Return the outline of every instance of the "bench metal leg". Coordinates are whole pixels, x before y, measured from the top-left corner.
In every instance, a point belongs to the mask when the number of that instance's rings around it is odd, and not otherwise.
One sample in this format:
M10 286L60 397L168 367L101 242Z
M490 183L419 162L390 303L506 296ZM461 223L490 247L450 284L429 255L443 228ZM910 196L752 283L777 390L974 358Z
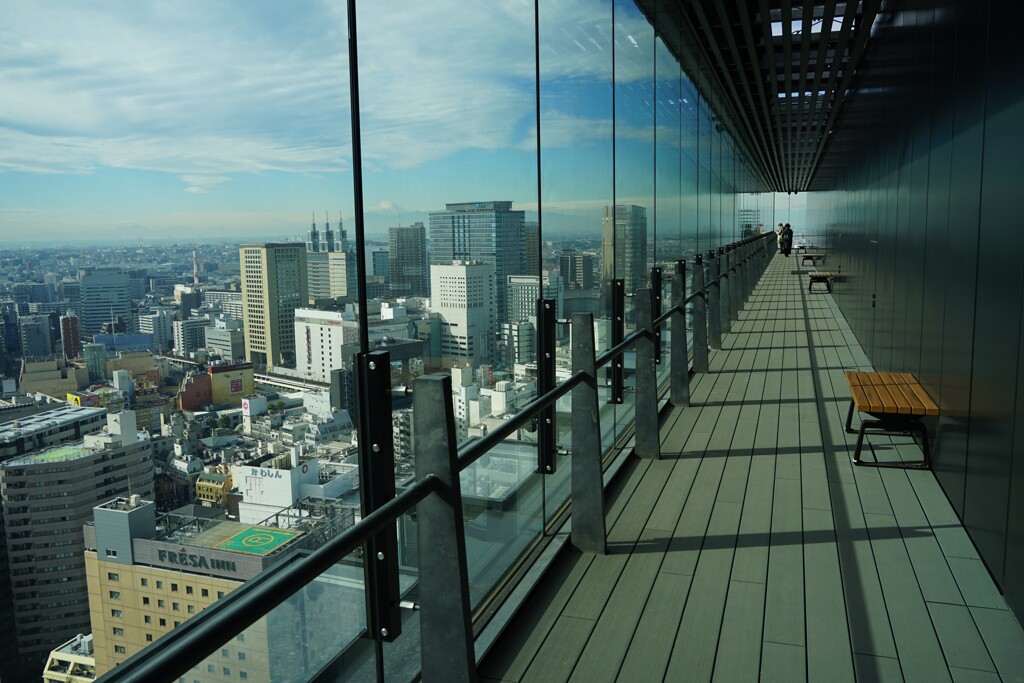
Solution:
M857 433L857 431L851 428L853 415L855 408L855 402L851 399L847 417L845 425L845 429L846 433L853 434Z
M859 430L856 432L858 436L852 460L855 465L865 466L910 469L930 469L931 462L927 431L923 423L919 420L873 420L862 420ZM862 449L865 435L870 434L897 436L910 436L919 435L923 454L923 459L919 461L901 462L868 462L861 459ZM853 405L851 401L851 409L848 415L846 431L853 433L849 426L852 418Z

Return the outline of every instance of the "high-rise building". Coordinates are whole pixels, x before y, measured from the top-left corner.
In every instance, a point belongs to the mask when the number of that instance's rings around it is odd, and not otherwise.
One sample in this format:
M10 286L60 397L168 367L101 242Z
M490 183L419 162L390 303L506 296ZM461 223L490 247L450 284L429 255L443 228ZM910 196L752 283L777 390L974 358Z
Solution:
M528 321L536 325L536 309L537 301L541 296L541 284L543 284L543 298L555 300L556 304L556 317L562 317L563 282L560 273L552 271L546 271L543 276L531 275L508 275L506 286L506 309L509 321L514 322Z
M65 358L69 360L77 358L81 355L81 344L78 326L78 320L73 311L68 311L68 315L62 315L60 318L61 340L62 350Z
M524 211L512 211L510 201L491 201L446 204L446 210L430 213L430 266L451 264L456 261L485 263L494 269L494 287L497 303L497 323L506 321L504 292L507 275L527 274L525 251L526 246Z
M241 321L226 318L214 320L213 325L205 328L205 348L212 353L216 353L229 362L244 360L245 356L245 347Z
M389 267L390 259L388 249L374 248L370 253L370 268L372 276L382 276L386 278L389 276Z
M51 333L49 315L28 315L19 317L19 333L22 356L28 358L44 358L53 355L53 340Z
M429 270L426 247L426 230L422 222L416 222L409 226L390 227L388 248L389 260L389 283L391 296L399 297L408 296L429 296Z
M525 322L503 323L500 332L501 342L503 347L504 362L510 367L516 364L532 362L536 360L536 331L533 323Z
M173 317L170 311L164 310L159 310L152 313L139 316L139 332L152 334L155 350L163 351L172 348L174 340Z
M184 320L176 320L172 322L173 336L173 345L175 354L182 357L201 348L205 345L205 330L210 321L205 318L192 318Z
M8 568L2 578L10 581L13 629L9 633L15 638L20 657L34 659L37 672L53 646L89 629L89 601L87 589L82 526L91 519L93 506L113 498L135 493L149 496L153 494L153 446L146 433L137 432L134 412L125 411L107 416L107 432L86 435L82 441L19 456L0 463L0 494L3 500L3 526Z
M79 270L80 290L80 310L76 311L79 317L80 334L92 335L100 331L104 323L116 321L119 317L126 322L131 320L131 299L129 291L129 275L121 270L112 268L84 268Z
M304 243L282 243L248 244L240 246L240 261L246 357L259 370L269 370L278 365L287 365L294 362L295 349L294 326L294 310L307 304L308 296L306 249Z
M625 293L630 294L648 282L647 245L647 227L646 208L635 205L617 205L604 207L602 242L602 289L605 301L605 311L610 310L610 289L613 279L623 279L625 283Z
M494 266L486 263L457 261L448 265L431 265L431 308L441 319L441 357L446 365L468 362L473 365L490 360L495 350L497 330L494 277Z
M355 296L356 269L355 264L355 252L328 251L307 252L307 287L309 303L324 299L348 299Z
M563 249L559 259L559 269L566 290L588 290L596 287L594 254L580 253L574 248Z
M19 282L12 285L12 295L15 301L26 303L37 302L45 303L52 301L52 290L49 284L36 282Z
M541 259L540 226L538 222L534 221L524 222L524 268L523 272L527 274L539 274L541 267Z

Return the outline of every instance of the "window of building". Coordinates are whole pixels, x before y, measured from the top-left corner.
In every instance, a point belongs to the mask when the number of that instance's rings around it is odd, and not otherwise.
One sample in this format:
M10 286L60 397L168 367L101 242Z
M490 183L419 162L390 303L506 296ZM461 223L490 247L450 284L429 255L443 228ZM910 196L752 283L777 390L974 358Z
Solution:
M246 657L245 653L244 652L240 652L239 651L238 656L239 661L245 661Z
M225 677L229 677L230 675L230 669L226 667L224 667L223 670L223 674Z
M226 649L222 649L221 652L222 657L226 657L225 658L229 656L229 651L225 648Z
M247 672L243 671L239 671L239 677L240 679L244 680L248 679Z
M217 591L217 597L218 599L223 598L224 594L224 592L222 591Z
M107 572L107 580L115 582L119 582L119 574L111 572Z
M142 599L144 605L149 605L150 603L150 598L144 596Z
M152 623L152 619L150 615L144 615L144 623L145 623L149 624Z
M164 600L160 599L158 599L158 607L163 608L167 605L166 604Z
M194 590L192 586L187 585L186 588L186 594L193 594L194 592Z
M146 636L146 642L152 642L153 640L153 635L149 633L147 633Z
M177 602L172 602L172 609L175 611L180 611L180 604Z
M208 673L214 673L215 669L215 667L212 663L207 665L207 669Z
M190 614L195 614L196 610L194 605L188 605L187 608L187 612Z
M156 588L158 589L162 589L163 587L163 583L161 580L157 580L156 583Z
M116 609L112 609L111 612L111 616L116 618L120 618L123 616L122 611L123 610Z
M141 586L146 587L148 587L149 583L148 578L141 578Z
M115 645L114 650L116 654L125 654L127 649L123 646L119 645Z
M120 600L121 596L121 595L119 591L109 591L109 595L110 599Z
M124 634L124 629L121 627L113 627L112 629L113 635L119 636L123 636Z
M178 584L174 583L171 583L170 587L172 592L178 592Z
M114 549L106 548L105 551L105 556L108 558L117 558L117 551Z
M202 589L201 590L201 596L204 597L209 597L209 593L208 589L204 588Z
M159 625L163 627L167 626L166 625L166 619L164 618L160 618L159 621Z

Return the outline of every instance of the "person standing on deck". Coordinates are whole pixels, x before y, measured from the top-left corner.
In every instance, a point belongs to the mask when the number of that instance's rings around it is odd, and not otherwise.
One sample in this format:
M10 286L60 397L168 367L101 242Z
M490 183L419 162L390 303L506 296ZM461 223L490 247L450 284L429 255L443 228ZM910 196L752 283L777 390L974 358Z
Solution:
M775 230L777 237L777 247L781 252L782 246L782 238L784 230L784 226L783 223L779 223L777 229Z
M787 222L783 228L781 236L780 248L784 256L789 257L792 248L793 238L793 230Z

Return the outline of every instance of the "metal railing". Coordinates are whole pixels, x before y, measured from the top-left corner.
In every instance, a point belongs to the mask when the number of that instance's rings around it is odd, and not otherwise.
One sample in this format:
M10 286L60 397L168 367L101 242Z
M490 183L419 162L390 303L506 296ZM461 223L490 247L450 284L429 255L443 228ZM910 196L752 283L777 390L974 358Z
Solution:
M419 555L421 667L423 680L474 681L476 673L459 473L571 392L571 480L572 544L582 552L607 553L598 382L598 369L619 364L625 351L636 347L636 389L635 454L642 458L660 458L656 362L661 353L657 332L669 323L670 403L678 407L690 404L686 306L693 304L695 372L708 372L708 346L721 349L721 337L743 306L775 250L774 234L756 236L707 252L708 275L706 284L702 255L696 255L692 294L686 295L686 261L677 261L672 283L672 307L654 317L656 296L650 288L636 290L636 329L598 357L595 353L593 315L580 313L571 316L571 376L539 396L488 434L457 449L449 374L418 377L413 384L416 478L404 491L390 496L359 522L313 551L298 551L226 595L103 676L102 682L147 682L177 679L347 556L364 547L368 636L379 642L395 640L401 632L396 558L393 545L381 536L393 535L397 519L415 508ZM388 382L388 352L374 351L360 359L361 397L390 423L390 396L381 382ZM371 439L369 443L376 458L381 444ZM378 679L384 676L378 649Z

